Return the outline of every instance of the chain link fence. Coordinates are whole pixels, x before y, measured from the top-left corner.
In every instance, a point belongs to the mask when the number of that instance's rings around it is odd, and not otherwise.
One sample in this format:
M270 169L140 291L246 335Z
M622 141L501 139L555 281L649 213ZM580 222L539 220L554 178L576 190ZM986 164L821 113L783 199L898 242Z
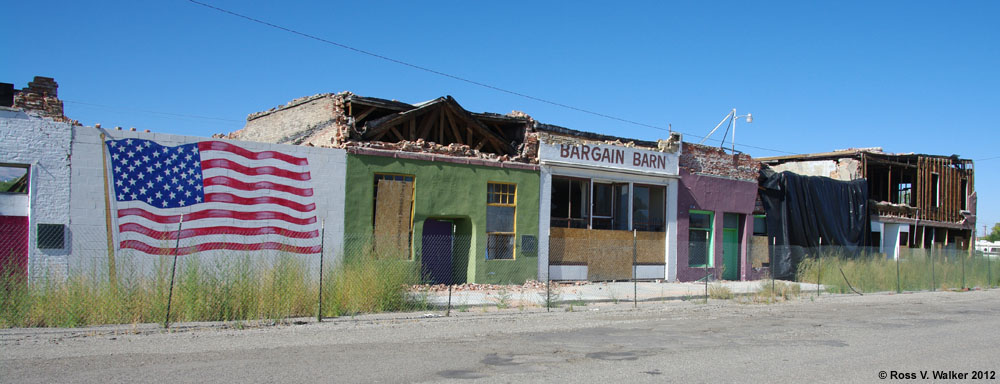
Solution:
M768 280L747 282L731 281L721 263L706 263L693 283L664 283L666 251L662 233L608 231L602 235L564 233L548 239L549 265L538 271L538 240L532 236L507 234L460 235L450 234L389 236L377 234L344 234L342 242L306 248L295 240L318 235L272 231L232 231L196 243L193 232L170 232L146 242L149 247L119 246L109 255L107 234L98 228L69 231L62 227L28 232L27 221L0 226L0 327L45 326L76 326L99 324L162 323L189 321L249 321L272 322L304 317L325 318L387 312L404 312L424 316L446 316L462 312L572 310L595 302L639 304L643 301L709 298L770 302L775 297L799 294L798 285ZM834 293L992 288L1000 283L1000 260L963 250L903 248L898 261L872 250L850 253L830 247L800 250L804 256L797 267L797 282L820 283L824 291ZM703 243L691 243L688 254L710 254Z
M844 248L823 246L801 250L804 257L798 265L797 280L801 282L818 283L824 287L821 291L833 293L856 293L986 289L1000 286L1000 262L995 255L985 255L980 252L936 246L928 249L903 247L898 250L898 258L874 248L849 250Z

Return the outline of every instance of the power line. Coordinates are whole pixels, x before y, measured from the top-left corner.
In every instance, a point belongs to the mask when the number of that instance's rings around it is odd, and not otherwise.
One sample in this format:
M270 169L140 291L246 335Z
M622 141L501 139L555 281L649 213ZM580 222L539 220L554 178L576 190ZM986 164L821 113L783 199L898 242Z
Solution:
M81 102L68 100L62 100L63 102L93 107L103 108L113 110L138 112L150 114L197 119L221 121L229 122L244 123L240 120L229 119L214 117L194 115L170 113L123 107L116 107L104 105Z
M973 160L975 161L985 161L989 160L1000 159L1000 156L995 156L993 157L984 158L978 159Z
M404 61L330 40L252 17L208 4L195 0L187 0L192 3L256 23L348 50L415 69L459 81L496 91L555 106L608 119L653 129L670 132L670 130L662 127L639 122L607 114L573 106L507 89L462 77ZM735 144L739 146L789 154L798 154L793 152L744 144ZM703 136L685 133L677 131L685 135L700 138L706 138Z

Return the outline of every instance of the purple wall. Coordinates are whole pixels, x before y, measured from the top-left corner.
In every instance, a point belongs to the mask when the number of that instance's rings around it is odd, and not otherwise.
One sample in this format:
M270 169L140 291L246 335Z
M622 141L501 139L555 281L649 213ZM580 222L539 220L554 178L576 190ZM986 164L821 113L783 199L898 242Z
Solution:
M688 170L681 168L680 173L681 177L678 197L677 232L678 249L677 262L677 280L682 281L693 281L705 276L704 268L688 268L688 236L689 210L713 211L714 224L714 267L723 266L723 213L741 213L740 244L740 280L759 278L760 272L750 271L747 251L750 237L753 232L752 213L754 209L757 191L757 182L691 174Z

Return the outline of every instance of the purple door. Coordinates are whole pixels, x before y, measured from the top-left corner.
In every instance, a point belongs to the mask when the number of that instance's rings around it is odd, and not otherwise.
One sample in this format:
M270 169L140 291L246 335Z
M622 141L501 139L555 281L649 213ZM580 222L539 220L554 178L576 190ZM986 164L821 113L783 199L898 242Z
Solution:
M16 216L0 216L0 274L0 278L5 278L13 274L17 274L26 275L27 271L28 251L28 217Z
M422 236L421 257L424 275L434 284L451 284L453 280L453 261L452 257L453 241L453 222L430 219L424 221Z

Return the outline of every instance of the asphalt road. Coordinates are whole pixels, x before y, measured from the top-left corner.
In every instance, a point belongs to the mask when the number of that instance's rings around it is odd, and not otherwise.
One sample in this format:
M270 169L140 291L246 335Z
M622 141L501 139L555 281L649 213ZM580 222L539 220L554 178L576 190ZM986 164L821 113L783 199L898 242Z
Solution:
M13 383L88 382L110 383L129 382L433 382L440 381L525 382L879 382L880 371L914 374L918 379L923 371L953 371L957 373L1000 371L1000 290L980 292L956 292L809 297L774 305L750 305L724 301L700 304L690 302L642 303L637 311L628 304L591 305L546 313L540 310L491 312L475 309L446 318L421 318L419 314L368 316L315 323L236 329L218 325L188 325L168 334L151 326L104 327L78 330L0 330L0 381Z

